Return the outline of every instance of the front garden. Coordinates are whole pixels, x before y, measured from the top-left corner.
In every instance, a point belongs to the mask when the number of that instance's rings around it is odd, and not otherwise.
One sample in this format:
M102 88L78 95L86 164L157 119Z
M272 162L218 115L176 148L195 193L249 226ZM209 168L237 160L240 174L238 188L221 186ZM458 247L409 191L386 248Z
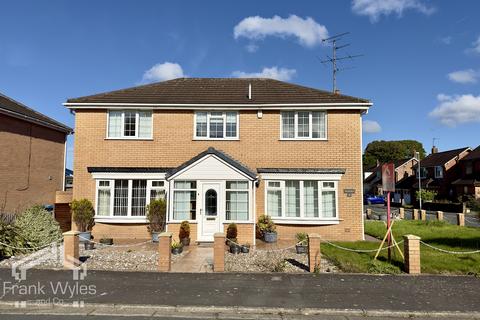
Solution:
M394 223L392 230L396 241L402 241L403 235L410 234L419 236L423 242L438 248L448 251L460 252L480 250L480 228L462 227L439 221L413 221L399 220ZM330 260L344 272L379 273L402 273L403 260L399 253L392 249L392 261L387 263L387 250L382 250L377 260L374 260L375 252L356 252L343 250L326 243L322 243L321 248L323 256ZM421 244L421 267L422 273L443 274L480 274L480 253L468 254L450 254L436 250ZM381 221L365 221L365 233L381 240L386 232L386 224ZM357 250L373 250L379 247L380 243L368 241L360 241L356 242L336 242L332 244ZM403 253L403 243L399 246Z

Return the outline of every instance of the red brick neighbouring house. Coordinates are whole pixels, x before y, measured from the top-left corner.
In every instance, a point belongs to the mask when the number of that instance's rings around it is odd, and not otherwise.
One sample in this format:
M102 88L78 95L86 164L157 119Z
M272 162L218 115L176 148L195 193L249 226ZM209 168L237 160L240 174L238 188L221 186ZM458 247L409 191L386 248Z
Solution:
M34 204L54 204L56 192L63 190L65 173L65 156L66 136L71 133L72 129L0 93L0 212L16 213Z

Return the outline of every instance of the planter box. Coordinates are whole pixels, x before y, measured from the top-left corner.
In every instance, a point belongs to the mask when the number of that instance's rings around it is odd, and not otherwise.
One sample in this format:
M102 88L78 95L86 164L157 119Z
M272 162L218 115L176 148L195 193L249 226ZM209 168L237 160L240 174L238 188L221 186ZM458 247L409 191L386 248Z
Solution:
M277 233L275 232L265 232L264 235L264 241L268 243L273 243L277 241Z

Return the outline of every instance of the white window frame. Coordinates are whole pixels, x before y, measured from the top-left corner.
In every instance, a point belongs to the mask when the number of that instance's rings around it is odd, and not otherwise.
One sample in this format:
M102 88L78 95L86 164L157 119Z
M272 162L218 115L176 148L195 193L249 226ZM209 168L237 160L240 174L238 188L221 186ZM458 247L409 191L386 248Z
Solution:
M169 201L168 206L170 210L169 211L168 218L167 222L172 223L180 223L184 221L186 220L174 220L174 195L175 191L195 191L196 195L196 213L195 218L197 219L189 219L185 221L188 221L190 223L198 223L199 217L199 213L198 211L200 191L198 190L199 184L198 180L186 179L180 179L176 180L170 180L171 184L171 189L172 191L170 197L168 197ZM196 183L196 188L194 189L183 189L175 188L175 182L179 182L182 181L191 181Z
M194 125L193 140L231 140L236 141L234 140L239 140L239 126L240 128L239 119L239 111L196 111L194 114ZM222 113L223 123L223 138L210 138L210 121L212 112L217 112ZM197 137L197 113L207 113L207 137ZM227 137L226 134L227 113L235 113L236 117L236 137Z
M247 180L226 180L225 183L225 194L224 198L225 204L225 212L224 223L247 223L252 221L252 212L251 208L252 204L251 197L251 182ZM227 204L227 193L230 192L246 192L247 194L247 219L245 220L240 220L236 219L232 220L227 219L227 210L226 212ZM247 184L247 188L245 189L227 189L227 185L226 187L227 182L246 182Z
M107 113L106 139L111 140L153 140L153 117L154 115L153 110L138 110L127 109L123 110L108 110ZM110 137L109 134L110 116L110 112L121 112L121 137ZM140 112L150 112L151 116L150 118L151 124L150 123L151 131L149 137L139 137ZM124 136L125 120L125 112L132 112L136 113L135 123L136 121L135 130L135 136Z
M104 175L101 177L95 179L96 186L95 201L95 214L94 218L96 222L135 223L146 223L147 221L146 216L131 216L132 202L132 194L133 180L146 180L146 206L150 204L150 191L153 189L164 189L167 200L168 192L167 184L164 178L147 178L140 176L131 177L119 176L113 176L108 177ZM128 180L128 207L126 216L115 216L114 213L115 180ZM110 189L110 212L108 216L103 216L97 215L98 207L98 199L99 189ZM164 185L163 188L157 187L152 187L152 181L163 181ZM109 181L109 187L99 187L100 181Z
M282 200L281 217L272 216L271 218L277 223L282 223L287 224L291 223L296 224L338 224L340 220L338 206L339 208L338 197L338 181L334 180L306 179L301 180L299 179L287 179L283 180L277 179L271 179L267 180L264 180L265 185L264 196L265 212L268 213L268 188L268 182L280 182L280 188L282 195ZM286 203L285 192L286 192L285 183L288 180L298 180L300 183L300 217L286 217L285 214ZM319 217L305 217L304 200L304 180L314 180L318 182L318 203ZM323 217L322 206L322 191L335 191L335 209L336 217ZM334 188L327 187L323 187L323 182L329 182L334 183ZM272 187L271 190L279 190L279 187Z
M317 110L313 111L305 110L281 110L280 113L280 140L315 140L324 141L328 140L328 112L325 110ZM313 112L323 112L325 116L325 138L312 138L313 132ZM294 112L294 138L283 138L283 112ZM309 137L298 137L298 112L309 112Z
M444 171L442 166L435 166L434 169L434 174L435 178L443 178L444 176L444 172L442 171ZM441 174L438 174L437 169L440 169Z

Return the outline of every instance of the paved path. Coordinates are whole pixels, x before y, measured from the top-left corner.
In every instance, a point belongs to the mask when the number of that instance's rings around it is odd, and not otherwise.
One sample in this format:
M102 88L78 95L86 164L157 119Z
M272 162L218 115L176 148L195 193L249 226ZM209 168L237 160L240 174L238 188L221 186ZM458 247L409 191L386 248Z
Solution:
M17 283L11 276L11 269L0 269L0 276L3 294L0 302L62 299L63 302L82 301L86 304L92 303L99 304L170 306L225 307L291 309L298 310L311 308L320 309L388 310L402 312L480 312L480 279L472 276L384 276L341 274L282 274L276 273L254 274L219 273L170 273L89 271L87 277L82 281L72 281L72 271L28 270L26 282ZM63 295L60 291L55 294L48 288L59 283L72 285L94 286L96 292L81 294L77 291L72 294L67 290ZM22 294L17 290L9 290L14 284L38 286L45 285L44 292L29 292Z
M200 246L192 245L187 248L188 252L182 257L175 261L172 265L172 272L213 272L213 246Z

